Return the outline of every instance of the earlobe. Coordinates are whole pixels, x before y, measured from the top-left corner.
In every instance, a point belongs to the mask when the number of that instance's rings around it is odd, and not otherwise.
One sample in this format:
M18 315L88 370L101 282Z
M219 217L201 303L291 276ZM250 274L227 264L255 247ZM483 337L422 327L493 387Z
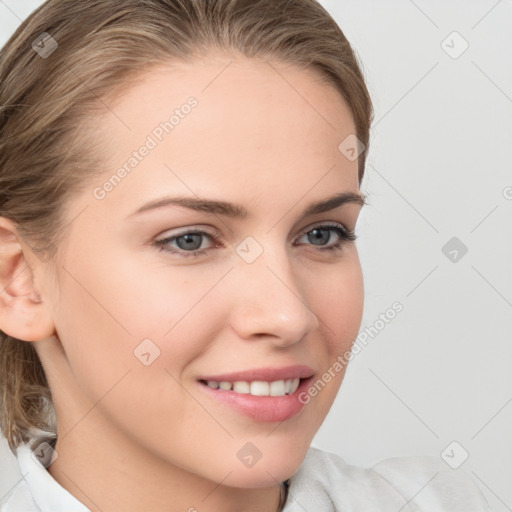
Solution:
M6 334L15 338L26 341L38 341L49 337L56 332L50 312L35 285L35 265L43 265L35 258L31 258L25 253L31 249L21 242L15 225L11 220L0 216L0 330Z

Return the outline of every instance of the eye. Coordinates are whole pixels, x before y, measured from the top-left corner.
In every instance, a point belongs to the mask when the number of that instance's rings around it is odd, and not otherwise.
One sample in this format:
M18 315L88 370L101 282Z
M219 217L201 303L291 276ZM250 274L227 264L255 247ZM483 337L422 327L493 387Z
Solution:
M214 235L204 231L198 230L190 230L180 234L155 241L160 250L164 250L173 253L179 254L185 257L196 256L206 253L205 248L201 246L205 236L214 242L218 241Z
M347 243L355 241L357 237L356 237L355 233L340 225L333 224L316 226L304 234L300 239L306 238L308 244L318 247L320 251L339 251ZM336 240L333 244L327 245L332 238L333 233Z
M214 247L222 247L217 236L202 230L189 230L178 234L158 240L153 243L160 249L184 257L196 257L206 254L208 250ZM296 245L311 245L317 247L319 252L332 251L340 251L345 244L356 240L355 233L340 225L334 224L316 226L303 234ZM211 240L210 247L204 247L203 243L205 238ZM306 237L306 242L299 242Z

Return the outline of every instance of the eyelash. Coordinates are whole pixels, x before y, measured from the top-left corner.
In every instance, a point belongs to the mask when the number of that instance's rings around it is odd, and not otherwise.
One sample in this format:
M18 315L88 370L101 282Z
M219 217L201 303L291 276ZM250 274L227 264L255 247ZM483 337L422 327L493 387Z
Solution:
M217 248L218 246L219 238L212 234L204 231L192 229L183 233L160 240L154 242L160 251L165 251L185 257L196 257L204 254L211 248L192 251L176 250L170 250L168 244L186 235L204 235L211 238L214 243L217 243ZM319 230L323 231L328 230L336 232L340 238L340 240L334 244L327 247L319 247L318 252L339 252L346 243L354 242L357 238L356 234L352 231L338 225L330 224L316 226L299 236L299 239L315 230Z

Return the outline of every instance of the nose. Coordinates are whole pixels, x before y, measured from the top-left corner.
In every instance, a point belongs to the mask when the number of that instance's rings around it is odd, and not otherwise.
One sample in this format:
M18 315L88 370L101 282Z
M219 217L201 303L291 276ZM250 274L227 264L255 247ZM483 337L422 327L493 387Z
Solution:
M249 264L241 261L234 270L236 291L233 295L234 303L231 310L231 325L239 337L247 340L268 338L275 346L285 347L301 341L309 332L315 331L319 324L319 320L308 301L307 294L300 288L300 279L293 274L289 260L284 254L278 258L265 258L265 252L254 262Z

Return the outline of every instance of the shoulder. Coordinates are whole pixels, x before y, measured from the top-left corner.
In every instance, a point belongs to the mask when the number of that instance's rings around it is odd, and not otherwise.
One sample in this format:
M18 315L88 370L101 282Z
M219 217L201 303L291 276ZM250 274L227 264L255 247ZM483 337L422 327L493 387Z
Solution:
M489 512L489 507L480 491L468 474L459 469L455 470L446 465L440 458L424 456L400 457L386 459L371 467L365 468L350 465L337 455L314 448L310 448L300 468L289 481L289 500L284 510L290 512L303 509L307 510L336 511L343 506L355 510L368 510L414 512Z
M396 489L408 500L412 501L422 510L429 510L471 512L490 511L489 506L473 479L462 469L454 469L447 465L440 457L424 456L410 456L386 459L374 465L371 469L392 485Z
M36 512L38 509L33 499L29 488L27 482L23 476L23 472L19 466L19 462L16 454L14 458L10 457L9 462L3 461L2 467L11 478L17 476L17 480L14 480L14 484L4 494L0 493L0 512Z
M0 512L35 512L38 510L33 500L29 489L25 480L22 478L4 497L0 499Z
M16 454L16 460L22 476L15 486L0 501L0 512L44 512L48 511L55 512L91 512L87 508L58 483L43 466L41 462L47 454L42 451L40 455L32 450L30 446L23 444L18 447Z

